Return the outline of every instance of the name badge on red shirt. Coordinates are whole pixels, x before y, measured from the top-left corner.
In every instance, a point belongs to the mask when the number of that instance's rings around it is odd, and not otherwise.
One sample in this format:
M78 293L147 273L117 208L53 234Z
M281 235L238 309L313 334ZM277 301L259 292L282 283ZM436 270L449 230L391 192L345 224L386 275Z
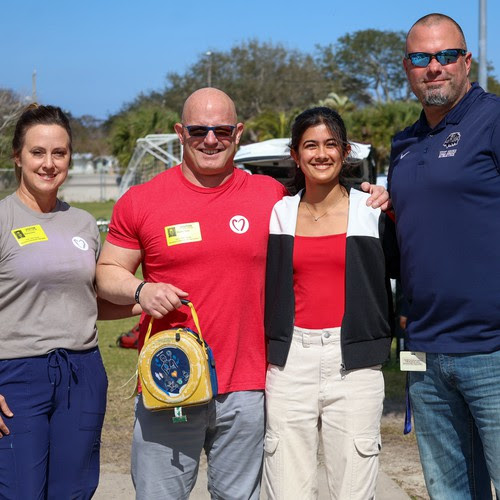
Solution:
M172 246L180 244L193 242L197 242L202 240L201 231L199 222L193 222L191 223L187 223L169 226L165 226L165 233L168 246Z

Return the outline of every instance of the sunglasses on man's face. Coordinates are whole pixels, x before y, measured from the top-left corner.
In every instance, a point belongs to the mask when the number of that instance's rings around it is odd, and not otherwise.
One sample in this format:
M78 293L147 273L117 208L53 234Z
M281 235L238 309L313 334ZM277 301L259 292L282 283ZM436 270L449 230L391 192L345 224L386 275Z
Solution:
M191 137L206 137L211 130L217 138L227 138L231 137L236 126L230 125L204 126L200 125L182 125L188 132Z
M460 55L466 56L467 51L463 49L447 49L434 53L419 52L409 53L405 58L410 60L413 66L420 67L427 67L432 59L435 58L440 64L444 66L453 63L455 63Z

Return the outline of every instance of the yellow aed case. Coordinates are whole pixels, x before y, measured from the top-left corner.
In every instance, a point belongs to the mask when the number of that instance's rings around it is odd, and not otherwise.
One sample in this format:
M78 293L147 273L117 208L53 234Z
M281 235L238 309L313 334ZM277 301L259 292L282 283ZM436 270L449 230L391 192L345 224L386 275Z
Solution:
M138 363L138 372L142 390L143 403L146 408L153 411L207 403L217 394L217 380L215 370L215 362L210 348L203 339L199 325L197 314L191 302L182 300L183 304L190 307L198 333L188 328L171 329L159 332L150 338L153 320L151 317L143 348L140 353Z

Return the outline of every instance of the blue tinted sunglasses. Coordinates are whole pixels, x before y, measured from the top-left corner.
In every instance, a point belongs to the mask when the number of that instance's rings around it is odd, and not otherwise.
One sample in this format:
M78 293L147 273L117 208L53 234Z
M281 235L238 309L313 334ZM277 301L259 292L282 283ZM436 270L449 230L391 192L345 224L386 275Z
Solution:
M213 131L216 137L220 137L225 138L231 137L236 126L232 125L203 126L201 125L183 125L184 128L188 130L189 135L192 137L206 137L210 131Z
M420 67L427 67L430 63L433 57L443 66L448 64L455 63L460 55L465 56L467 51L463 49L445 49L433 54L424 52L419 52L409 53L405 58L410 60L413 66Z

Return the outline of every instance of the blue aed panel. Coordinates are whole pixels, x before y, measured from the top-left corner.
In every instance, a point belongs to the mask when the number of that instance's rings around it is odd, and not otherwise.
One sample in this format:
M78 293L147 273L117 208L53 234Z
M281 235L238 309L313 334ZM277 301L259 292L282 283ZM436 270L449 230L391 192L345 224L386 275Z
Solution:
M151 364L151 372L153 379L160 390L164 391L168 396L179 396L187 384L190 376L190 366L189 361L184 351L179 348L172 346L159 349L154 355Z

